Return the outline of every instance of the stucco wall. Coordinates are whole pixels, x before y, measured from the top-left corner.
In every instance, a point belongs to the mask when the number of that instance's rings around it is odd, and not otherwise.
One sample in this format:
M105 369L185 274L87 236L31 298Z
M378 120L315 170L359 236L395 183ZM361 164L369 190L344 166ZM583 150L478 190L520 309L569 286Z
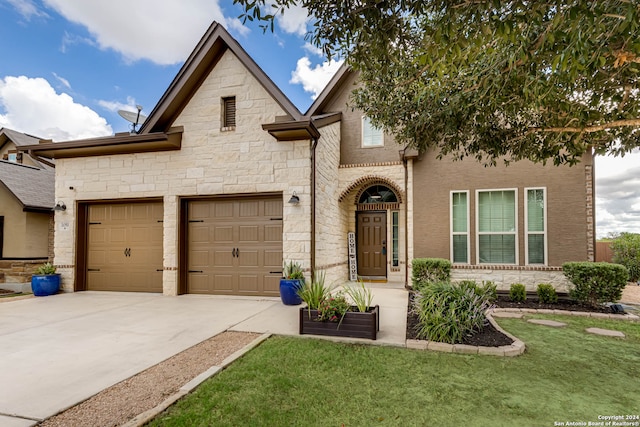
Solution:
M535 164L528 161L513 163L509 166L485 167L473 160L467 160L455 162L449 159L437 160L433 153L426 153L423 159L414 163L414 257L431 257L450 258L450 190L469 191L469 203L471 263L476 265L476 190L503 189L517 188L518 236L519 256L518 265L525 265L524 212L525 187L546 187L547 209L548 266L559 266L568 261L584 261L589 259L588 246L590 235L588 226L590 222L586 204L587 190L585 168L592 165L591 155L585 155L581 164L572 167Z
M48 255L48 236L49 214L43 213L35 213L23 212L22 206L12 193L9 192L4 186L0 184L0 216L4 216L3 245L2 257L7 258L46 258Z
M276 116L286 114L233 54L227 51L175 121L174 126L184 126L181 150L177 151L69 159L60 159L56 166L56 199L65 201L68 209L56 216L55 261L61 268L65 290L72 290L74 277L76 229L75 201L131 198L164 197L164 262L163 285L165 294L175 294L177 290L179 197L199 195L246 194L260 192L281 192L284 201L283 242L283 259L299 261L306 269L310 266L310 141L278 142L261 128L261 124L273 122ZM236 96L236 128L232 131L221 131L221 97ZM294 190L300 198L300 204L294 207L287 202Z

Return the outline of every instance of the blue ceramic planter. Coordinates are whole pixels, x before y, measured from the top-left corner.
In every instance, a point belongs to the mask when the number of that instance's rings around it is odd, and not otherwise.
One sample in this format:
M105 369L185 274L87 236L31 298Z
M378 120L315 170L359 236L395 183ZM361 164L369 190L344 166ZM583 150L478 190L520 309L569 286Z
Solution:
M280 279L280 294L283 304L288 305L300 305L302 302L301 298L298 296L297 292L302 286L302 282L297 279Z
M44 275L37 275L33 274L32 277L31 283L33 294L36 296L44 296L53 295L59 292L60 286L60 274Z

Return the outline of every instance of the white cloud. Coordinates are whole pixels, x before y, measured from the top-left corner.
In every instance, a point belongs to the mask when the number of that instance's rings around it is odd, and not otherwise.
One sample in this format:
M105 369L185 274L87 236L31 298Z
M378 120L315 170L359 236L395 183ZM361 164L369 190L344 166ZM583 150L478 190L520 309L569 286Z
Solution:
M97 113L85 106L74 102L73 98L65 93L57 93L47 80L40 78L16 77L8 76L0 80L0 113L4 110L4 114L0 114L0 127L6 127L41 137L58 141L87 138L111 135L113 131L104 118L100 117Z
M54 77L65 87L68 89L72 89L71 88L70 82L66 79L62 77L57 75L57 73L53 72Z
M121 0L99 1L73 0L44 0L45 4L71 21L86 27L101 49L112 49L122 54L127 61L146 59L158 64L166 65L178 63L186 58L213 20L227 27L242 31L235 18L226 18L217 0L190 0L186 2L158 2L154 0ZM78 42L78 37L67 34L63 43L63 51L72 43ZM81 43L87 40L80 38Z
M596 232L598 237L606 237L609 233L632 232L640 233L640 167L640 151L636 150L622 158L610 156L597 156L595 162L596 190Z
M15 8L25 19L29 20L33 17L49 17L46 13L38 8L32 0L7 0L7 2Z
M317 56L322 57L324 56L322 50L308 42L303 45L303 49L309 53L314 55Z
M298 84L302 84L305 91L313 94L311 98L315 99L319 95L343 63L343 61L326 61L321 64L316 65L315 68L311 68L311 61L306 57L298 59L296 70L292 72L292 77L289 83Z
M280 27L287 33L300 35L301 36L307 34L307 24L310 19L308 10L298 4L296 4L285 10L283 14L278 14L276 19Z
M136 103L136 99L128 95L126 103L122 103L118 101L111 101L101 100L97 103L102 107L111 112L116 112L119 110L124 110L133 112L137 112Z

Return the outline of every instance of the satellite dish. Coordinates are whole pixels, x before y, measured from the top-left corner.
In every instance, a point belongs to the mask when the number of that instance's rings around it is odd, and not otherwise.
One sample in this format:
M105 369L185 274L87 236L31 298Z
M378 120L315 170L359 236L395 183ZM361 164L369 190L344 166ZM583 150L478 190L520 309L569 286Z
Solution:
M131 124L132 133L137 133L137 126L142 123L146 120L147 116L141 114L142 106L138 105L136 107L138 111L134 112L125 110L119 110L118 113L120 116L132 124Z

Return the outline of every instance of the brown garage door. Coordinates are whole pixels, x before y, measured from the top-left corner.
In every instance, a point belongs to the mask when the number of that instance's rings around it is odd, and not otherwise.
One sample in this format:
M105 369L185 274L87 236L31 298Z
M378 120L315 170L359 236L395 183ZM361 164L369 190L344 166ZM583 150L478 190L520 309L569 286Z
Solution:
M162 251L163 237L163 206L161 202L146 203L110 204L99 204L88 206L87 290L148 292L162 292L162 279L163 257Z
M188 266L187 289L189 293L208 294L278 296L282 266L282 197L271 197L190 201L187 208L188 227L187 234L188 243L187 262Z

